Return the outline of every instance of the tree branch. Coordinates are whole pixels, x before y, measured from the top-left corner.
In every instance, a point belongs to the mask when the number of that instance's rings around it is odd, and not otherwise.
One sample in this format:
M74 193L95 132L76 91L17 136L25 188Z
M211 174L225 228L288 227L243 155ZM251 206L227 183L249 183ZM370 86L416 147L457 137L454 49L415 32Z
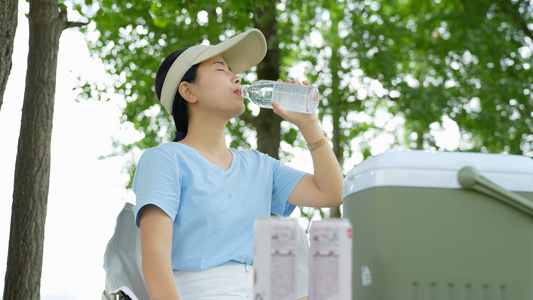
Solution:
M513 18L511 19L516 20L519 26L517 27L522 30L526 36L530 38L531 41L533 41L533 33L532 33L520 12L511 1L512 0L507 0L506 3L507 5L502 7L502 10L507 13L511 14Z
M70 22L70 21L66 23L66 28L65 26L66 30L68 28L78 27L82 27L85 26L89 24L88 22Z
M465 12L469 12L468 11L467 1L466 0L462 0L461 3Z
M521 28L524 32L526 35L527 36L533 41L533 34L531 30L529 29L528 25L524 22L522 22L522 26Z
M66 29L76 27L80 27L88 25L88 22L74 22L68 21L67 13L67 9L65 5L61 4L59 5L60 9L60 13L59 17L64 23L65 24L64 29Z

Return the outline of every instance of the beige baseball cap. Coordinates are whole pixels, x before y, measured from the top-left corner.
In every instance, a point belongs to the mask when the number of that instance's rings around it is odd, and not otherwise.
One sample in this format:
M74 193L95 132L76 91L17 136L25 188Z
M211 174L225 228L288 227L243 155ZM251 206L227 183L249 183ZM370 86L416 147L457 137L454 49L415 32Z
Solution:
M258 64L266 56L267 46L265 38L261 31L254 28L235 36L215 45L199 45L193 46L184 51L174 62L170 68L165 78L162 88L160 99L161 103L169 113L172 113L173 102L179 85L184 75L191 66L200 63L217 55L222 55L228 65L235 74L243 72Z

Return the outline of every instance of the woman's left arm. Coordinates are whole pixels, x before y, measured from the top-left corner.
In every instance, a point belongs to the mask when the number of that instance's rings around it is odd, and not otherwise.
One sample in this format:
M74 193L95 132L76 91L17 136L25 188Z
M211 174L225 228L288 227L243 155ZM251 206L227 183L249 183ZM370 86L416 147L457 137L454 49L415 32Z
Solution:
M342 192L343 174L340 166L329 144L326 142L315 148L310 150L314 170L313 174L306 174L295 188L288 200L287 203L300 206L321 207L332 207L342 204ZM308 114L291 112L283 110L276 103L272 103L274 112L297 126L302 134L307 144L315 144L321 141L325 136L319 124L315 114ZM298 81L286 80L286 82L295 83L299 83ZM309 84L309 82L304 81L303 84Z

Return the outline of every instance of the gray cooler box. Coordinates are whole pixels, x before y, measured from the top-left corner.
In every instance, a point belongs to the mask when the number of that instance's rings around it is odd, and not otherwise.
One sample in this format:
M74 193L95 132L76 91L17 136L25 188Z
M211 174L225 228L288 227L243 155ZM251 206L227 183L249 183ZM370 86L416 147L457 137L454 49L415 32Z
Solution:
M447 152L399 151L381 154L364 161L347 174L344 183L344 216L350 219L353 226L353 300L476 300L533 299L533 160L526 156Z

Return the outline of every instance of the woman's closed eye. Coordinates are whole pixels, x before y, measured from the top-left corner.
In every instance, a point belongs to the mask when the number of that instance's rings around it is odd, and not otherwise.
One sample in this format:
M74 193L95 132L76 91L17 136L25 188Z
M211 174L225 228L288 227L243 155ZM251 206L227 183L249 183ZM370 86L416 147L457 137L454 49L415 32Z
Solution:
M231 67L230 69L224 62L220 61L216 61L212 63L218 68L215 70L224 72L228 71L231 71Z

